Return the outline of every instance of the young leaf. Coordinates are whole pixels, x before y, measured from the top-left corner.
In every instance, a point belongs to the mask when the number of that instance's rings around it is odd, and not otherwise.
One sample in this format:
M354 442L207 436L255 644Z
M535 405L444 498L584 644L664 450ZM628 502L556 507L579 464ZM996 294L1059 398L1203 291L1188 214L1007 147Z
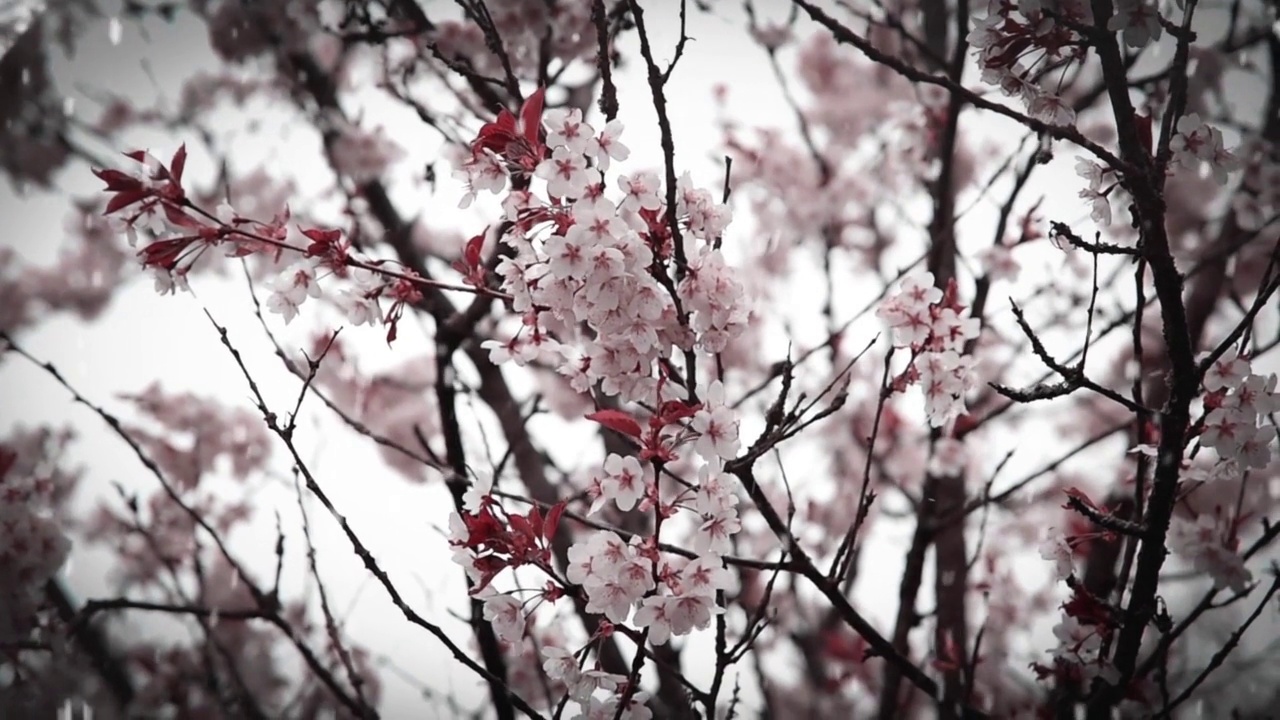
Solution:
M624 411L612 409L605 409L587 415L586 419L594 421L619 433L639 439L641 433L641 427L637 421Z

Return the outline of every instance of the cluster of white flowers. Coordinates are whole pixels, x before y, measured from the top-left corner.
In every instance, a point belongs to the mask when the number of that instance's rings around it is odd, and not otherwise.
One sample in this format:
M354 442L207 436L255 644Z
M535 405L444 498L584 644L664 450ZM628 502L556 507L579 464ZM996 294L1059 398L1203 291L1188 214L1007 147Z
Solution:
M1224 147L1224 140L1221 131L1204 123L1196 113L1189 113L1178 120L1176 132L1170 141L1170 146L1175 162L1188 169L1197 169L1203 164L1208 167L1217 182L1221 185L1227 184L1229 174L1242 166L1236 155Z
M1042 559L1053 563L1053 576L1056 582L1064 581L1074 573L1073 550L1065 537L1059 532L1052 530L1049 535L1039 548L1039 554Z
M330 147L330 155L336 171L359 184L381 177L388 167L406 157L405 151L387 135L385 129L379 128L370 131L345 121L338 121L339 130Z
M1079 191L1078 196L1089 202L1091 219L1100 227L1108 227L1112 221L1112 211L1109 197L1119 188L1118 175L1114 170L1080 157L1076 162L1075 173L1089 182L1088 187Z
M44 586L63 564L70 550L70 542L49 515L50 503L54 489L53 482L22 466L15 454L4 448L0 448L0 644L14 643L23 640L43 592Z
M1265 468L1272 462L1274 455L1273 445L1276 438L1276 427L1266 424L1266 417L1280 410L1280 395L1277 391L1277 378L1276 374L1260 375L1252 372L1250 362L1232 349L1213 363L1206 373L1203 382L1207 392L1204 430L1200 437L1201 444L1214 449L1224 463L1229 463L1241 468Z
M652 368L675 348L718 352L744 329L748 316L743 288L714 245L731 218L728 207L714 202L709 192L693 188L686 174L679 182L676 211L686 232L682 233L688 264L676 287L681 309L660 280L661 264L670 248L664 246L665 212L659 179L652 173L619 176L615 185L624 195L616 201L606 197L601 169L629 154L619 139L621 124L612 121L598 136L576 109L547 112L549 156L537 165L533 176L544 179L551 203L530 192L512 192L504 204L510 222L538 216L552 232L539 239L532 233L510 232L502 239L517 251L497 266L503 290L512 296L514 309L527 315L518 337L485 342L497 361L512 360L520 365L537 358L555 363L580 391L601 382L605 392L631 400L652 399L658 383ZM474 190L488 177L475 171L489 166L480 161L462 167ZM688 326L682 325L679 309L690 315ZM488 181L487 188L504 186Z
M584 670L573 652L558 647L546 646L542 652L544 659L543 668L550 680L563 683L568 691L568 697L580 706L580 713L573 717L583 720L612 720L618 716L619 690L628 681L625 676L611 673L598 669ZM650 696L646 691L635 691L620 717L629 720L651 720L652 714L645 704ZM603 696L597 693L603 691Z
M965 396L975 385L974 356L963 354L967 340L977 337L980 327L979 320L967 316L967 310L955 303L954 298L944 298L944 292L935 286L932 274L924 270L906 275L895 290L886 297L877 310L877 315L889 324L893 332L893 342L896 347L910 348L913 353L913 365L925 396L927 413L931 427L943 427L966 412Z
M1230 588L1237 592L1243 591L1252 579L1252 573L1245 567L1243 559L1238 552L1239 540L1232 521L1223 513L1203 513L1193 518L1178 516L1172 518L1167 538L1169 549L1178 556L1189 561L1196 571L1209 574L1213 579L1215 588Z
M118 170L98 171L116 196L108 204L109 223L136 247L142 264L154 275L156 291L165 294L190 290L186 279L195 262L215 247L229 259L254 255L269 257L269 266L280 270L266 283L272 292L265 304L268 310L292 322L305 300L324 297L319 279L328 275L347 281L328 297L352 325L389 325L388 340L394 339L396 322L404 304L419 300L418 279L409 269L381 270L381 263L358 255L341 230L316 228L304 229L294 221L287 206L269 221L246 218L224 201L210 213L195 207L186 197L180 178L187 155L182 147L167 168L150 153L139 151L128 154L139 164L131 174ZM343 171L360 180L374 177L399 156L375 134L367 137L352 129L343 150L352 166ZM390 299L393 309L384 316L379 299Z
M1025 0L1019 5L1002 0L989 0L986 15L975 18L975 25L966 38L977 55L983 82L1000 87L1005 96L1020 98L1032 116L1048 124L1069 125L1076 120L1075 113L1067 100L1060 95L1048 91L1039 84L1047 66L1056 68L1082 55L1080 37L1073 31L1043 12L1039 0Z
M309 298L321 298L321 288L317 278L317 263L315 258L302 258L267 283L272 292L265 305L268 310L281 315L287 324L298 315L299 308Z
M1243 230L1258 231L1274 223L1280 212L1280 157L1266 144L1254 138L1240 154L1246 159L1240 190L1232 195L1232 206L1236 213L1236 221Z
M1113 682L1119 675L1107 659L1101 658L1102 642L1101 626L1081 622L1077 617L1067 615L1052 629L1059 642L1057 647L1049 651L1054 660L1071 668L1079 674L1079 679L1086 688L1097 676Z
M661 179L651 171L622 174L608 184L603 173L630 154L620 140L622 125L614 120L597 133L575 109L547 111L544 118L546 148L528 143L535 133L506 120L488 131L504 149L478 145L455 173L472 192L505 190L511 169L545 182L545 198L534 187L509 192L501 204L512 229L500 239L514 250L500 261L495 271L522 321L513 336L483 342L494 362L521 365L537 361L553 364L580 393L596 387L625 401L646 401L658 409L643 439L646 449L659 455L685 446L694 454L699 479L668 498L659 488L650 456L610 454L589 481L590 516L614 507L621 512L651 512L662 518L659 531L681 516L692 530L692 558L658 550L658 537L635 536L628 542L612 531L599 531L570 545L565 579L582 590L588 612L647 630L649 642L659 644L708 626L720 609L715 596L733 583L722 558L740 528L734 484L722 468L740 450L739 423L721 382L699 383L698 404L687 403L676 384L662 381L661 362L686 351L702 356L719 353L745 329L748 318L745 290L717 248L732 213L709 192L695 187L687 173L678 179L674 194L681 246L676 248ZM544 666L552 680L563 682L585 717L612 716L629 678L584 668L577 655L560 647L543 647ZM524 603L515 594L486 590L485 613L500 637L514 643L524 635L528 618ZM636 693L623 717L642 718L644 693ZM474 567L474 557L462 551L458 562ZM615 187L621 194L610 198L606 187Z
M1020 274L1021 266L1013 255L1012 248L1002 244L995 244L980 252L976 258L979 265L992 281L1006 280L1015 281Z
M1118 0L1115 7L1115 12L1106 25L1111 32L1121 31L1126 45L1133 48L1142 48L1152 41L1158 41L1162 35L1161 16L1150 0Z
M1190 468L1184 477L1210 483L1238 480L1242 472L1267 468L1275 459L1276 428L1268 423L1267 418L1280 409L1276 374L1262 375L1253 373L1249 360L1232 348L1210 366L1203 377L1205 413L1199 438L1202 446L1214 449L1219 458L1210 469ZM1252 578L1238 552L1237 519L1219 504L1195 514L1173 517L1168 537L1170 550L1191 563L1196 570L1210 574L1216 587L1244 588Z

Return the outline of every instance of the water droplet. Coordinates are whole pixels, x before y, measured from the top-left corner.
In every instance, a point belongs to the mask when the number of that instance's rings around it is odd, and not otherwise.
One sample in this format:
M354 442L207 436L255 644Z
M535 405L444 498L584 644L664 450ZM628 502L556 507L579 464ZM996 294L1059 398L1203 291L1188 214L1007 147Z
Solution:
M117 46L121 43L123 29L122 24L118 17L112 17L109 22L108 27L108 36L109 40L113 46Z
M25 86L30 84L31 77L29 68L23 67L21 74L21 84Z

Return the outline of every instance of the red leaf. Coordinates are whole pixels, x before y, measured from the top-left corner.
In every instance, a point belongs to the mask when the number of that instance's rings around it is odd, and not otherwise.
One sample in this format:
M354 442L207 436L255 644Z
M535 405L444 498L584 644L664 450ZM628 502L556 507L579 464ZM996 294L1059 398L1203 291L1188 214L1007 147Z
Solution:
M641 427L637 421L627 413L621 410L605 409L587 415L586 419L592 420L612 430L638 439L641 435Z
M1071 487L1064 490L1068 496L1077 500L1090 509L1100 513L1103 511L1082 491L1075 487ZM1070 508L1070 505L1064 505L1065 508Z
M472 237L466 244L464 251L464 260L466 265L471 268L478 267L481 263L483 245L485 239L483 233Z
M539 508L534 506L528 515L528 519L537 537L543 537L544 522Z
M504 131L511 134L516 128L516 118L510 111L504 108L497 117L494 124L497 130Z
M688 403L684 401L674 400L665 402L660 405L658 415L650 419L650 426L660 427L673 424L680 420L691 417L697 413L702 407L701 403Z
M522 129L526 140L534 147L538 146L540 126L544 103L545 88L539 87L530 97L526 99L521 109L521 119Z
M170 164L170 173L175 184L180 186L187 156L187 151L183 142L174 154Z
M316 242L327 244L331 244L337 241L341 235L341 231L337 229L310 228L304 229L300 229L303 235Z
M544 538L549 541L553 540L557 531L562 515L565 509L565 504L563 501L553 506L549 511L543 523L542 532Z
M127 190L138 190L142 189L142 183L137 179L118 170L110 169L96 169L91 171L98 177L106 183L106 190L116 192Z
M6 447L0 447L0 482L3 482L6 476L12 468L16 461L17 457L17 453Z
M106 207L103 215L109 215L144 199L148 197L149 192L144 190L135 190L131 191L121 191L111 198Z
M203 227L200 223L181 210L166 203L163 206L165 214L169 222L177 226L195 229L199 229Z
M192 236L184 236L155 242L142 249L138 253L143 265L147 267L158 267L168 270L173 270L177 265L183 253L199 238Z
M513 514L509 516L509 521L512 529L521 535L528 537L535 537L534 529L526 518L518 514Z

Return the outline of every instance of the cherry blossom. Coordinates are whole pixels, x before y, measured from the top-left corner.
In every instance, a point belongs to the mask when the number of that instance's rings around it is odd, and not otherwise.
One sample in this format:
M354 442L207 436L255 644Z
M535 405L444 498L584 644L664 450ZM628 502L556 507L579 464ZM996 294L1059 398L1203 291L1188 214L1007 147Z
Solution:
M1066 539L1056 533L1051 535L1040 545L1040 558L1053 563L1054 577L1056 581L1064 581L1074 573L1073 552Z
M618 139L624 128L624 124L615 119L609 121L597 136L589 141L585 149L585 154L595 159L597 166L601 172L606 172L610 169L611 161L626 161L630 155L630 149Z
M589 154L588 149L596 138L594 129L583 120L581 111L576 108L549 110L544 114L543 121L547 129L546 145L553 147L563 146L572 154ZM600 169L607 170L607 166Z
M1237 592L1242 592L1252 579L1252 573L1244 567L1243 561L1237 553L1239 540L1235 535L1234 524L1222 516L1205 513L1190 519L1175 517L1169 533L1169 547L1176 554L1190 561L1197 571L1208 573L1213 579L1215 587L1228 587Z
M703 407L693 417L690 422L690 427L700 435L694 450L710 463L718 459L729 460L736 456L740 444L738 438L738 424L733 410L725 405L724 388L722 381L714 381L703 397Z
M1140 48L1152 41L1158 41L1163 33L1158 10L1145 0L1122 0L1116 4L1115 14L1108 20L1107 29L1114 32L1121 31L1126 45L1133 48Z
M1196 113L1190 113L1179 118L1174 136L1170 139L1170 148L1177 163L1183 167L1196 168L1202 163L1208 166L1217 183L1221 185L1227 182L1229 174L1240 168L1241 163L1236 155L1225 148L1221 131L1204 123Z
M563 146L554 148L551 156L539 164L534 172L535 176L547 180L547 192L554 197L569 199L582 197L586 193L587 187L600 182L599 171L593 168L589 168L585 157Z
M647 467L642 468L637 458L633 456L623 457L612 453L604 463L605 476L601 481L602 499L614 501L618 509L625 512L631 510L642 496L646 494L648 485L653 482Z

